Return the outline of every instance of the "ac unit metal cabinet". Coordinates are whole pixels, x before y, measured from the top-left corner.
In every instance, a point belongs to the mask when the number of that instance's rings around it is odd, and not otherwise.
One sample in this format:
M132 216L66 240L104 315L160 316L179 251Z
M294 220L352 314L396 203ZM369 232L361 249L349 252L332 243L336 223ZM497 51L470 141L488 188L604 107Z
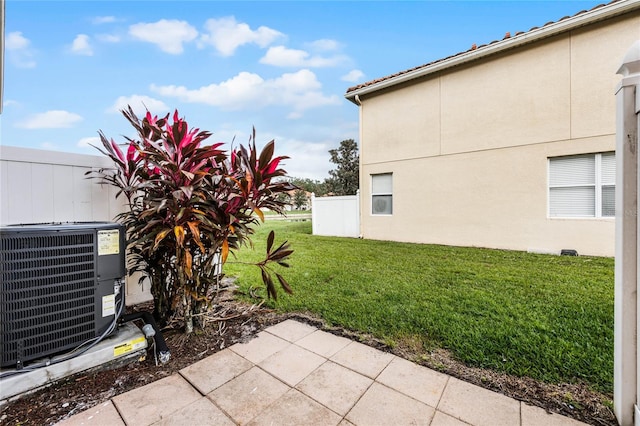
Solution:
M117 318L118 308L124 306L125 248L125 234L123 225L105 222L87 222L83 223L72 223L4 226L0 228L0 275L1 279L0 306L0 341L1 367L15 366L20 369L26 362L72 349L103 334Z

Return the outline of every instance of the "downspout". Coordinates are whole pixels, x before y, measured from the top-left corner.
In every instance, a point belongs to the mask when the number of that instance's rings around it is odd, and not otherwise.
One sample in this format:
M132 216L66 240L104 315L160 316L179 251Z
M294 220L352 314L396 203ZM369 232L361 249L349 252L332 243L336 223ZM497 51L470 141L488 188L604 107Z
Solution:
M362 216L361 199L363 191L359 189L356 194L357 195L358 211L358 228L359 238L363 238L362 220ZM360 143L360 147L362 146L361 141L362 143L362 105L359 94L355 94L354 99L355 103L359 106L359 119L360 127L359 131ZM361 157L362 152L360 148L359 163L359 188L361 188L361 184L363 180L362 171L362 162L361 164L362 155Z

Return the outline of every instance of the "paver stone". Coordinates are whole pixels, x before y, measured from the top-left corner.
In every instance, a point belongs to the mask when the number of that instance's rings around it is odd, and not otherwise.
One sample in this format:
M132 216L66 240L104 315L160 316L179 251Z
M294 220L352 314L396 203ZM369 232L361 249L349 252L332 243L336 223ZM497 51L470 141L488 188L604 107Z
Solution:
M330 360L342 365L366 376L375 379L386 366L390 363L394 356L363 344L356 342L352 342L332 356Z
M324 357L330 357L349 344L351 341L343 337L337 336L327 332L318 330L297 341L296 344L315 353Z
M225 349L191 365L180 370L180 374L184 377L204 395L208 394L213 390L248 370L254 365L252 363L229 349Z
M208 399L202 396L199 400L171 414L167 417L153 424L153 426L173 426L196 425L205 426L209 425L214 426L235 426L235 423L228 418L225 414Z
M239 343L232 345L229 349L255 364L259 363L271 355L289 346L291 343L270 333L264 331L261 332L254 338L245 343Z
M395 357L375 380L431 406L436 408L447 382L448 376L425 367L416 364L401 358Z
M294 389L291 389L280 399L272 404L263 412L249 423L250 426L270 426L274 425L283 426L315 425L330 426L335 426L341 421L341 417L332 411L314 401L305 395Z
M212 392L207 396L235 421L240 424L246 424L259 414L267 407L283 396L290 388L283 383L257 367L253 368L223 385Z
M520 425L520 402L506 396L454 378L450 378L447 384L437 409L456 418L476 426Z
M260 363L258 366L293 387L313 371L326 361L326 359L307 350L294 345L292 345L269 357Z
M127 425L143 426L151 424L188 405L198 400L201 396L197 390L193 387L179 374L175 374L114 397L113 402Z
M286 320L282 322L266 329L266 331L290 342L294 342L314 332L318 328L293 320Z
M429 425L435 412L434 408L420 402L392 389L378 383L373 383L372 385L346 416L345 418L356 425L360 425L364 426L371 425Z
M296 386L297 389L339 414L343 416L347 413L366 391L373 382L373 380L333 362L328 361L314 371Z
M586 424L574 419L554 413L549 413L545 410L539 407L532 406L525 403L521 403L521 410L522 426L575 426L586 425Z
M115 407L111 401L108 401L76 414L58 423L57 426L83 426L102 425L125 426L124 422L121 418Z

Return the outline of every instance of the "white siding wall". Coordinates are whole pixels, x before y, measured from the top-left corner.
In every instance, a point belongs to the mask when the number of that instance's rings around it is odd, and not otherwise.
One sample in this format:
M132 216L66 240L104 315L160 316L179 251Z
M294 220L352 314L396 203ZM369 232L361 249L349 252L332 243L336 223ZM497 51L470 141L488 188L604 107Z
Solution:
M113 221L115 216L125 208L122 200L116 200L115 196L116 190L110 186L98 184L96 180L86 179L85 172L94 169L111 166L111 162L106 157L48 151L6 146L0 146L0 225L36 223L96 221ZM137 284L137 277L128 280L126 300L129 305L152 299L147 285L142 288Z
M360 233L359 195L334 197L323 197L317 198L312 194L312 230L313 235L335 236L346 237L359 237Z

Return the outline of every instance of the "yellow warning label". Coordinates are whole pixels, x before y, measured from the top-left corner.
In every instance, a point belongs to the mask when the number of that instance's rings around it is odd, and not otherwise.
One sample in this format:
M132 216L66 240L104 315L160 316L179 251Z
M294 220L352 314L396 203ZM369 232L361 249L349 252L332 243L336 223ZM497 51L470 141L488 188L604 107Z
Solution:
M118 229L111 230L98 230L98 255L106 255L119 254L120 249L119 238L120 234Z
M122 344L118 346L114 347L114 358L128 353L136 350L144 348L146 345L146 341L145 337L139 337L129 341Z

